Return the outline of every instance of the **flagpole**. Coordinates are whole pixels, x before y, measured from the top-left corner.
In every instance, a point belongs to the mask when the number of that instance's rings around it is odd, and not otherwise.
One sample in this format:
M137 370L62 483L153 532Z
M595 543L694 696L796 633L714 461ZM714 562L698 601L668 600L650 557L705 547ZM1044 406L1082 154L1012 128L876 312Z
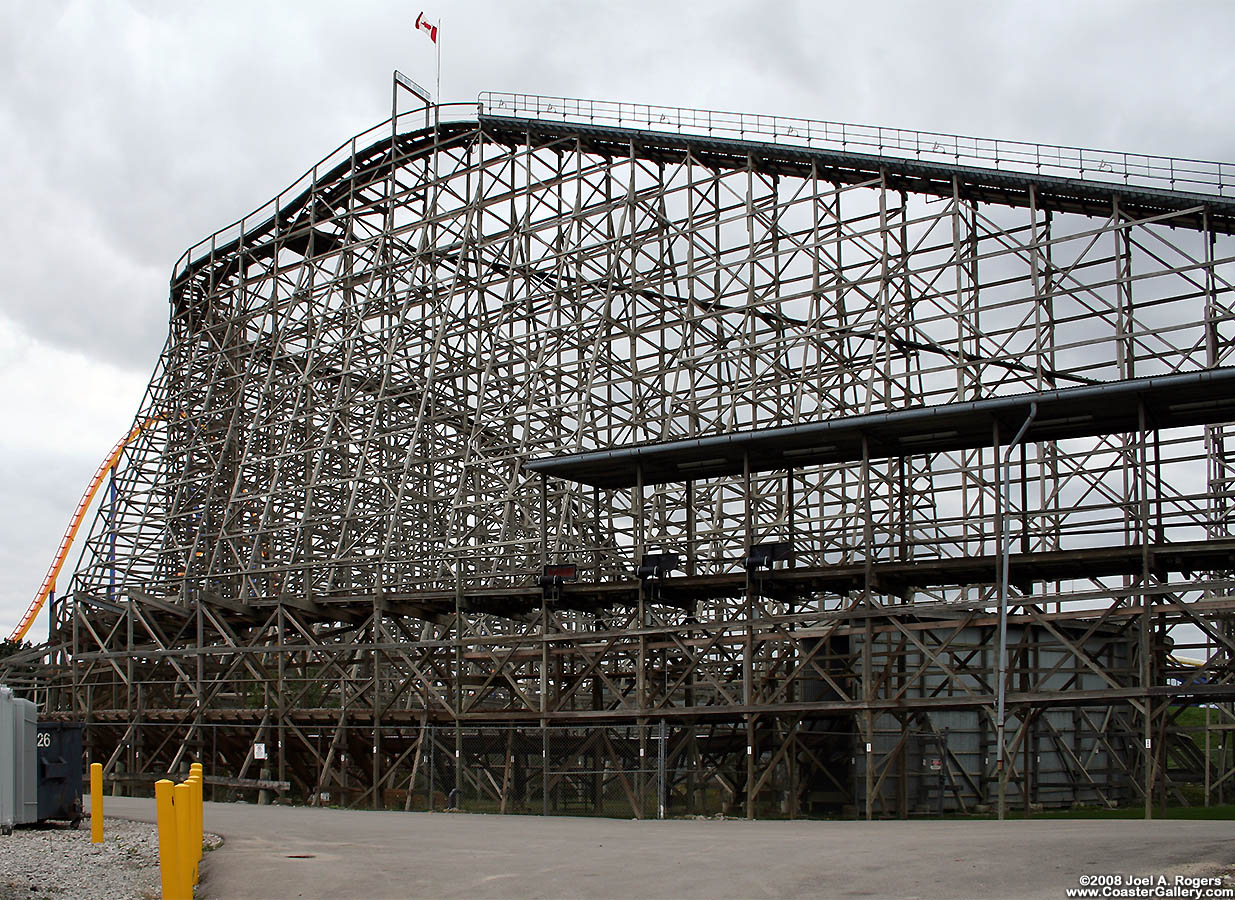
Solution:
M437 29L435 45L436 49L436 100L438 112L435 116L435 121L440 121L440 107L442 102L441 93L441 20L440 16L437 25Z

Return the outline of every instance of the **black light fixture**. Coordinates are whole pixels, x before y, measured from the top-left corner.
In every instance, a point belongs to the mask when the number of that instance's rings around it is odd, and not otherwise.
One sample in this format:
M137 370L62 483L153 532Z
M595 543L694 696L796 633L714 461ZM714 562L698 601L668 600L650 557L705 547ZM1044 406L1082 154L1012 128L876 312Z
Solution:
M747 555L743 560L744 567L748 570L771 569L774 562L791 560L793 555L793 548L790 542L768 542L750 546Z
M578 573L576 564L557 563L544 566L541 574L538 578L538 585L543 588L551 588L558 587L567 582L577 581Z
M644 554L636 571L637 578L642 581L654 578L662 578L671 571L679 568L681 564L681 556L676 553Z

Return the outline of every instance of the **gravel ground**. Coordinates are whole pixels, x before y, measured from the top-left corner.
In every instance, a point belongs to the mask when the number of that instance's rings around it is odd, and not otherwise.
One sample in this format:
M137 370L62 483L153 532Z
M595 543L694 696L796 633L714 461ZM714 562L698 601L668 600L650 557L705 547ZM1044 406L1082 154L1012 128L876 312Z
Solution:
M157 835L155 825L105 817L104 844L91 844L88 818L76 831L64 825L16 828L11 836L0 836L0 900L60 900L156 900L160 895ZM205 835L205 846L212 849L222 843L217 835Z

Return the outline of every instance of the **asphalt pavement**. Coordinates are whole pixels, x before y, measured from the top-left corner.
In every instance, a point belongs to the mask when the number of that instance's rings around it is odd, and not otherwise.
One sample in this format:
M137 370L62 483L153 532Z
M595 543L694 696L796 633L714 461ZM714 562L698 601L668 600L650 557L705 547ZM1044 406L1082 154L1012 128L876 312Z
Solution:
M1036 820L984 821L832 821L634 820L368 811L241 804L206 803L205 829L225 836L224 846L206 856L198 896L218 900L278 900L282 898L644 898L885 897L908 898L1064 898L1083 878L1127 881L1134 876L1199 877L1235 870L1235 821ZM107 797L105 814L153 821L153 800Z

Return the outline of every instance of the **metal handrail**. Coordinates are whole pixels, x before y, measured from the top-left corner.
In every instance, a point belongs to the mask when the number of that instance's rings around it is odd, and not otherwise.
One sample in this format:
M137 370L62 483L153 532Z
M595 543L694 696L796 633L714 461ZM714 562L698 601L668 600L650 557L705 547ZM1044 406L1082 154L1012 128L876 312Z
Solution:
M172 276L173 283L191 262L205 256L214 247L223 246L242 235L251 227L266 221L274 216L315 182L318 172L326 172L353 155L356 151L398 131L405 124L408 129L424 128L425 111L423 107L398 113L397 123L390 117L345 141L307 170L301 176L271 199L235 221L213 232L184 251L173 267ZM473 102L444 104L433 108L441 124L465 121L475 121L477 117L477 104Z
M1221 162L1054 145L760 114L501 92L482 92L478 98L482 110L494 115L616 126L682 134L761 140L818 149L829 149L1025 173L1081 178L1085 180L1230 197L1235 193L1235 164Z
M1230 163L1043 144L771 115L518 93L480 92L477 102L443 104L435 109L440 122L471 121L484 114L554 121L601 124L702 136L718 136L959 165L971 165L1005 171L1067 177L1131 186L1209 194L1220 197L1235 197L1235 163ZM186 249L173 268L173 281L191 261L242 235L251 224L266 221L313 183L318 171L327 171L360 148L374 142L406 122L421 127L423 108L400 113L396 123L390 117L344 142L269 201Z

